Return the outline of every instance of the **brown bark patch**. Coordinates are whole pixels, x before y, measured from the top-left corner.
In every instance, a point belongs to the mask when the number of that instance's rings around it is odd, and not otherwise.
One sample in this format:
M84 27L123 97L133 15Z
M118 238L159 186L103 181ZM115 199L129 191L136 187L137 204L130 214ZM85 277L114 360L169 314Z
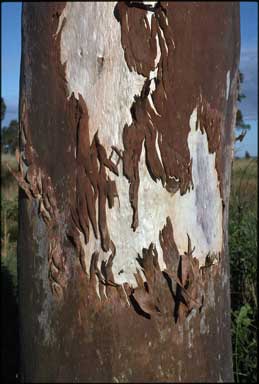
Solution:
M121 26L121 41L128 67L147 78L144 84L141 95L137 97L131 108L131 112L133 121L130 127L125 125L123 134L124 152L123 160L124 166L124 173L130 183L129 197L133 210L132 229L136 230L138 223L138 211L139 163L142 146L144 141L146 154L146 164L153 181L160 180L169 193L174 193L180 189L180 194L185 194L192 186L191 162L187 139L190 128L189 120L194 108L198 105L198 118L202 132L207 132L210 153L216 152L216 169L221 183L222 168L220 159L222 150L221 136L227 104L225 95L227 70L233 75L235 48L232 43L230 53L222 57L223 41L218 31L223 35L228 33L228 26L225 20L231 16L231 8L223 3L188 3L158 2L153 8L140 2L118 2L115 8L115 15ZM158 38L161 54L157 67L157 75L155 79L155 89L151 93L150 86L152 79L149 78L150 72L156 68L154 62L157 52L156 38ZM147 12L152 13L151 29L147 20ZM161 161L155 143L156 139L161 156ZM203 44L196 44L195 41L203 41ZM222 194L222 187L220 182L220 189ZM145 54L143 59L141 53ZM202 19L202 23L197 22Z
M114 206L114 200L118 195L115 181L110 179L106 172L106 168L118 176L118 163L114 163L111 159L111 156L108 157L104 146L100 143L97 131L90 145L87 107L81 95L80 94L78 102L72 94L70 102L77 111L76 134L76 145L75 149L76 165L76 192L74 195L74 200L71 205L71 223L68 231L68 235L73 241L77 248L79 254L81 265L86 273L85 260L85 255L81 245L80 236L80 231L84 236L85 245L89 242L89 234L91 227L96 238L100 237L102 249L106 252L111 250L114 257L115 253L115 247L110 237L107 225L106 214L106 204L108 200L109 208ZM96 211L96 202L98 205L98 215Z

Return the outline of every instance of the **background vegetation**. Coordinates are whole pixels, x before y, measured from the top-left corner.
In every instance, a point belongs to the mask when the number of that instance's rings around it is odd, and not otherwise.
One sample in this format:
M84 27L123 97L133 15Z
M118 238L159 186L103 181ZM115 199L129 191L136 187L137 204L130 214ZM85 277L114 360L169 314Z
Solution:
M235 382L257 383L257 377L256 368L257 360L257 313L258 309L257 288L257 232L258 218L257 214L258 204L257 200L258 186L257 178L258 160L249 158L235 160L232 173L232 181L230 205L229 218L229 242L231 274L232 328L233 355Z
M1 333L1 375L5 382L11 382L18 381L19 340L18 333L18 317L17 294L17 265L16 250L18 226L18 188L16 183L6 166L6 160L14 168L16 168L16 160L14 156L7 154L2 154L1 169L1 278L0 282L1 286L1 318L2 322Z

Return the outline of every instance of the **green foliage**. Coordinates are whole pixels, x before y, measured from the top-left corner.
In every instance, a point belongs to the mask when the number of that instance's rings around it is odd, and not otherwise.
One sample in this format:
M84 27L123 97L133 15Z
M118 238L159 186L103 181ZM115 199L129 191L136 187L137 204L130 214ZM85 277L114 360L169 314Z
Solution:
M257 159L243 159L239 160L235 160L233 172L230 206L229 217L229 244L231 276L232 327L233 356L235 380L237 382L257 382L256 363L257 350L256 335L256 322L258 306L257 293L257 226L258 222L257 215Z
M233 311L232 316L232 323L234 347L233 356L235 369L234 373L236 382L244 382L257 383L257 369L256 365L257 359L257 345L255 336L256 328L253 317L253 311L250 305L246 303L245 305L241 306L240 310Z
M251 128L252 127L248 124L245 124L243 119L243 115L240 109L237 110L236 119L236 128L240 130L241 129L242 129L246 130Z
M9 177L3 177L3 175L7 175L9 171L6 171L5 167L2 166L2 177L1 210L1 251L2 256L1 261L2 265L6 267L10 273L12 277L14 286L18 285L17 284L17 271L16 252L16 248L18 228L18 202L17 189L13 175L11 180L9 180ZM13 192L9 195L10 188Z
M237 99L240 103L246 96L242 93L241 92L241 84L242 84L244 80L244 76L242 72L241 73L239 69L238 87L238 97Z
M1 198L1 221L3 224L4 220L4 215L9 223L9 231L11 232L12 236L11 241L16 241L17 239L17 232L18 212L18 203L17 199L13 200L7 200L3 198L2 200ZM3 226L1 226L1 236L4 229Z
M14 156L8 155L2 155L1 170L1 277L0 281L1 289L1 318L2 322L1 345L1 376L4 382L18 382L19 347L19 337L17 295L17 262L16 249L18 229L18 189L15 181L6 166L6 161L13 169L17 168Z
M4 119L6 110L6 105L3 98L1 96L1 121Z
M236 115L236 129L241 130L239 129L246 130L247 130L251 128L252 127L248 124L245 124L244 120L243 115L240 109L238 109ZM238 96L237 98L240 103L246 96L242 93L241 92L241 84L243 83L244 79L244 74L239 71L238 90Z
M2 151L7 148L10 153L14 154L15 150L18 146L19 125L18 121L17 120L13 120L9 123L9 127L3 127L1 130L1 145ZM3 98L1 96L1 121L4 119L6 110L6 105Z
M10 151L10 152L14 154L15 150L18 146L18 131L19 133L18 127L19 125L17 120L12 120L9 125L8 127L3 127L2 131L1 132L1 137L2 147L8 146Z

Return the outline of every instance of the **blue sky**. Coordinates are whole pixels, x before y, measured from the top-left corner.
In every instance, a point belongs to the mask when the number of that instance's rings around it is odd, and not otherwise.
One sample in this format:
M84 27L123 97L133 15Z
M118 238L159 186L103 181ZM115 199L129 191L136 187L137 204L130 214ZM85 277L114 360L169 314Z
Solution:
M243 156L246 150L252 155L257 155L258 151L257 145L258 127L258 83L257 79L258 73L258 55L257 51L258 47L258 6L257 2L240 2L241 28L241 47L240 68L244 75L244 82L242 90L246 97L242 102L240 106L244 117L245 122L251 125L251 129L247 134L242 143L237 144L237 155ZM21 2L10 2L8 3L2 3L2 53L1 57L2 63L2 81L1 94L4 99L7 106L7 110L3 125L8 125L10 120L17 118L19 91L19 79L21 46Z

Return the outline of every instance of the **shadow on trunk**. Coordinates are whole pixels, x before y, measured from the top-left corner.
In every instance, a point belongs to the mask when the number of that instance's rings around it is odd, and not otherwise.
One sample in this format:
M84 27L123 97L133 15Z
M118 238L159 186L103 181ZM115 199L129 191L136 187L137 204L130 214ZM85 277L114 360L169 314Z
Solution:
M2 315L1 338L2 342L1 349L1 377L4 382L19 382L18 377L19 347L18 326L18 309L17 305L15 287L12 280L12 277L7 268L1 264L1 311Z

